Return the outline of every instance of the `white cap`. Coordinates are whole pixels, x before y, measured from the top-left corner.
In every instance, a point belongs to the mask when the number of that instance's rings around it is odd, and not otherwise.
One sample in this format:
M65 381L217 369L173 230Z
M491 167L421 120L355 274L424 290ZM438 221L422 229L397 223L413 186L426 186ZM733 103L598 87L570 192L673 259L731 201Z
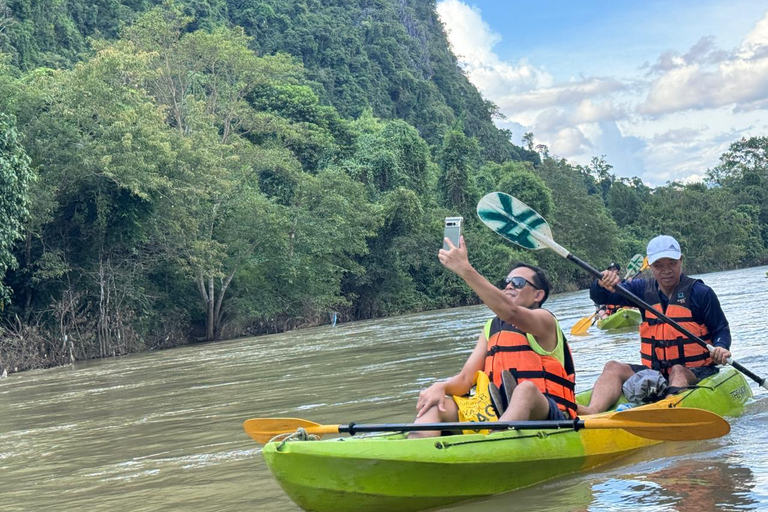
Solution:
M679 243L673 237L666 235L659 235L651 240L648 244L647 249L648 263L652 264L656 261L662 258L669 258L679 260L682 256Z

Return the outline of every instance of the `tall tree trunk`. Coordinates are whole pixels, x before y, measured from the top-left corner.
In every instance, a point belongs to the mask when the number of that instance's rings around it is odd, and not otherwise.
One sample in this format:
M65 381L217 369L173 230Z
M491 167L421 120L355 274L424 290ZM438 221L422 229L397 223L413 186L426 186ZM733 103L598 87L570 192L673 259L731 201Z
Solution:
M207 341L213 341L215 338L215 305L214 301L215 285L214 277L212 275L208 280L208 287L209 291L208 295L207 312L207 320L206 324L207 329L206 336Z

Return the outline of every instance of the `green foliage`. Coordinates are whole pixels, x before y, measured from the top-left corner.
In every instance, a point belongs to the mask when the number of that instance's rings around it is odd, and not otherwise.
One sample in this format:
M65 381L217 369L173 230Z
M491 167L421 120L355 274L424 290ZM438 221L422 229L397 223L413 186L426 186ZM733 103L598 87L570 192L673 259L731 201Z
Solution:
M650 189L642 185L641 183L635 186L631 186L623 182L619 181L613 184L607 194L606 204L610 211L613 218L620 227L628 226L641 220L643 205L648 199L650 195Z
M721 157L719 165L707 172L709 181L728 191L724 198L732 208L738 209L749 218L750 222L757 226L758 232L751 234L753 246L747 252L753 256L748 261L761 262L768 261L768 137L754 137L734 142Z
M500 112L471 86L451 55L432 3L253 0L182 0L66 1L13 0L0 13L0 112L0 135L6 145L0 153L4 224L0 239L0 270L4 275L5 317L16 315L28 324L35 318L49 341L40 341L59 357L62 335L74 340L75 358L100 357L181 342L278 331L324 322L331 310L350 320L477 303L477 298L461 280L438 264L444 216L462 215L472 264L493 282L503 276L513 260L545 267L557 291L587 285L590 277L550 251L522 251L511 246L476 220L476 203L483 194L498 190L515 195L548 219L557 242L597 267L642 253L649 238L663 232L678 237L684 248L688 273L768 262L768 163L764 136L737 141L709 174L710 186L673 184L649 190L638 178L617 178L603 156L582 167L552 157L526 133L526 149L510 144L510 133L492 125Z
M730 207L721 192L708 190L703 184L668 187L655 191L643 210L646 223L654 234L668 234L675 237L680 243L685 259L685 266L688 273L702 272L706 269L726 269L738 266L743 260L746 254L746 248L750 235L754 233L754 228L746 215Z
M30 160L20 141L13 117L0 112L0 218L4 219L0 227L0 280L4 277L7 270L16 266L17 262L12 253L13 244L23 236L23 225L28 215L29 187L34 175L30 167ZM0 282L0 309L9 300L10 290L4 283Z
M584 187L582 174L579 169L562 160L545 158L539 169L540 174L551 190L554 203L553 215L548 219L556 241L571 252L595 266L606 266L612 261L621 261L629 258L632 254L618 254L617 238L618 229L599 196L589 194ZM551 271L557 283L576 283L585 285L590 279L579 269L565 260L542 253L539 260L548 264L544 267Z
M454 129L446 135L441 148L439 160L441 172L438 182L438 189L444 206L453 211L459 213L466 218L473 215L476 204L480 197L474 178L480 160L479 147L476 140L468 137L460 130Z
M383 193L401 187L414 191L420 197L427 196L433 185L434 168L430 158L428 146L413 127L401 121L376 121L367 116L363 116L351 126L360 129L355 145L352 157L342 162L348 173L357 180L367 185L369 197L376 199Z
M542 178L526 165L511 162L503 165L501 171L503 175L498 184L496 190L510 194L522 201L546 219L554 209L554 204L551 190L549 188Z

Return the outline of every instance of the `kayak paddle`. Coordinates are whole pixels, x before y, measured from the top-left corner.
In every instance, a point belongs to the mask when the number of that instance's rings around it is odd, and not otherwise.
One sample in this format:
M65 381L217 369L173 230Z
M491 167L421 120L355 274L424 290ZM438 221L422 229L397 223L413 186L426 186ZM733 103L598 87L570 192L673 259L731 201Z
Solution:
M553 240L549 225L540 215L521 201L507 194L500 192L493 192L483 197L477 205L478 216L487 226L506 239L522 247L535 250L548 248L585 270L598 280L602 277L602 273L572 254ZM615 288L618 293L636 305L646 310L652 310L653 314L693 340L712 351L714 347L695 335L672 319L623 287L619 284ZM759 384L763 388L768 389L767 380L757 375L730 357L726 362Z
M571 335L581 335L586 333L589 328L596 322L599 310L592 315L584 317L574 324L571 330ZM632 258L627 266L627 272L624 279L638 275L644 268L644 260L642 254L636 254Z
M644 260L643 256L640 254L636 254L630 261L627 267L627 271L624 277L625 280L638 274L643 270Z
M571 335L580 335L585 333L591 325L593 325L596 318L599 310L589 316L585 316L577 322L574 325L571 329Z
M308 434L319 435L345 433L353 434L367 432L403 432L436 430L459 432L463 430L482 429L504 430L597 429L621 429L639 437L656 440L681 441L708 439L723 436L731 430L727 421L715 413L702 409L682 408L633 409L601 415L593 418L549 421L509 421L475 422L372 424L321 425L307 420L292 418L258 418L246 420L243 425L246 433L259 443L266 444L277 435L294 433L301 427Z

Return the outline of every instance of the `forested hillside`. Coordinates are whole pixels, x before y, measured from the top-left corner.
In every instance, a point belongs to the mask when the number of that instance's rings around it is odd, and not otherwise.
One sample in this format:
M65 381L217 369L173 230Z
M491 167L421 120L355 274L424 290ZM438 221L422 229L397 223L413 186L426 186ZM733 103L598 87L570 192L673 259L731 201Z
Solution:
M510 144L509 133L493 126L494 105L485 101L458 68L436 14L434 3L408 0L369 0L360 2L305 0L179 0L176 5L192 19L186 30L208 29L223 24L240 26L252 39L248 46L262 56L281 52L291 54L304 65L307 78L317 85L321 103L333 105L343 117L357 117L368 107L378 117L403 119L418 129L422 137L431 144L439 144L448 129L459 121L466 134L477 138L485 158L499 162L511 159L538 162L537 153ZM25 70L43 65L55 67L68 66L82 58L89 37L116 38L122 25L129 24L146 9L160 1L60 1L21 0L6 2L4 38L0 40L0 50L11 54L14 64Z
M502 278L512 258L544 266L559 291L586 285L588 277L552 252L520 252L480 224L473 211L481 195L498 189L519 197L549 220L559 243L595 266L626 261L659 231L674 235L683 243L688 273L768 262L767 138L735 141L704 184L648 188L637 179L617 178L606 158L596 157L590 166L577 166L550 154L529 135L526 149L511 144L510 134L493 126L494 105L484 100L458 68L431 2L393 1L178 0L174 2L0 0L0 207L5 221L0 231L1 311L0 367L12 371L242 335L266 333L325 323L333 311L344 321L475 303L474 294L436 261L444 216L463 215L471 261L488 278Z

